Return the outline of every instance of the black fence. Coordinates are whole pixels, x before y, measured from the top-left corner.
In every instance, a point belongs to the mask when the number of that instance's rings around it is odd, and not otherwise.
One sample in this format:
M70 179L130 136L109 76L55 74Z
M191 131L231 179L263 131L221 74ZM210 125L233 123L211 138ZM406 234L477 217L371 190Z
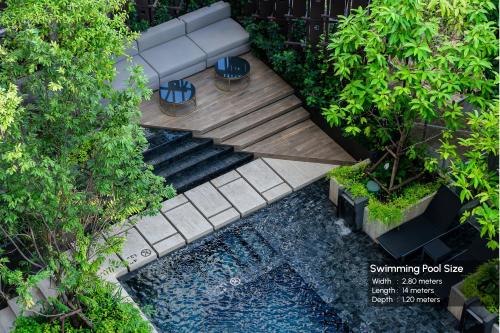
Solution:
M287 45L303 47L308 44L313 45L317 45L323 33L327 36L337 22L340 15L347 16L353 8L364 7L368 5L370 0L249 0L245 9L246 15L251 15L256 18L274 21L282 27L284 35L288 36ZM306 40L297 41L293 39L294 33L293 29L297 26L297 22L302 22L298 25L305 27L305 32Z
M320 38L323 34L328 35L332 28L338 21L339 15L347 16L353 8L365 7L369 4L370 0L226 0L232 4L233 16L242 17L253 17L257 19L274 21L280 26L284 35L288 37L286 44L292 46L304 47L309 44L314 46L318 44ZM136 0L136 7L138 18L146 21L151 25L153 25L155 13L159 5L159 0ZM201 0L168 0L168 7L169 15L175 17L191 8L196 8L205 1ZM294 30L298 27L304 30L298 35L306 35L305 40L294 40Z

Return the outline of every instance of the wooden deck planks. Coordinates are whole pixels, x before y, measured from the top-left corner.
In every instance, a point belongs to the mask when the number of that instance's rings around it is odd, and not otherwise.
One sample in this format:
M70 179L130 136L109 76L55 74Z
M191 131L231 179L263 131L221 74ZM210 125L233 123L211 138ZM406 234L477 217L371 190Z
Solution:
M355 160L339 145L310 120L307 120L301 123L243 149L243 151L253 153L258 157L266 157L323 163L342 164L352 164Z
M212 138L216 143L220 143L255 127L261 125L294 109L299 107L301 103L300 99L293 95L287 97L244 116L208 132L198 135L201 137L208 138Z
M251 78L248 87L241 91L229 92L222 92L214 86L214 75L213 67L187 78L193 83L197 90L197 110L191 114L183 117L174 117L168 116L161 112L158 100L158 92L154 93L150 101L144 102L141 106L142 114L141 125L148 127L164 127L172 129L189 130L198 135L206 132L261 108L273 102L293 94L293 89L268 67L262 62L250 54L241 56L248 60L251 65Z
M232 92L224 92L217 89L214 84L214 72L212 67L188 78L197 88L197 110L190 114L182 117L170 117L160 111L157 91L150 100L141 105L142 114L141 124L146 127L152 127L191 131L196 136L211 138L218 143L231 145L243 151L253 153L257 156L303 161L337 164L352 164L355 160L333 140L304 115L305 109L299 108L300 100L294 95L292 88L260 60L249 53L242 56L252 65L250 83L244 90ZM288 123L280 124L280 119Z
M222 142L222 144L227 145L234 146L236 150L240 150L244 148L260 141L295 125L309 118L310 116L309 112L302 108L298 108L291 111L262 124L247 131Z

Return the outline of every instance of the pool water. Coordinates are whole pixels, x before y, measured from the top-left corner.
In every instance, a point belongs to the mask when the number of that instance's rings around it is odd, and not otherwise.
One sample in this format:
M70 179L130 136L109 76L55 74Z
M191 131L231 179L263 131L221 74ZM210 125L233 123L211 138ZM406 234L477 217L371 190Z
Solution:
M164 259L160 265L152 265L127 281L136 299L142 306L149 305L155 309L150 318L162 332L291 332L299 330L305 332L350 332L334 312L288 264L282 259L251 225L244 225L220 234L209 242L188 251L182 251Z
M159 332L223 332L238 333L283 332L453 332L454 319L444 308L426 306L390 307L374 307L367 304L367 266L369 262L391 262L389 258L365 234L351 232L341 221L335 218L335 207L328 199L328 181L319 181L201 240L195 242L148 265L120 280L133 299L144 309Z

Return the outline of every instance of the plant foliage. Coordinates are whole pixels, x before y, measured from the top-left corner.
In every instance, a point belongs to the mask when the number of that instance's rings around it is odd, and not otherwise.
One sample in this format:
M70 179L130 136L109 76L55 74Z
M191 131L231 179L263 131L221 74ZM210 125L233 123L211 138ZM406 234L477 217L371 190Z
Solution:
M441 156L450 160L451 177L455 184L460 190L460 197L461 201L477 200L480 204L468 211L462 216L462 222L466 220L472 215L481 226L481 236L487 237L489 249L498 249L499 207L499 179L498 170L499 148L499 106L497 101L487 110L469 112L467 125L470 133L466 138L459 138L457 143L449 139L444 140L440 152Z
M476 272L466 277L463 284L462 290L467 298L479 297L481 302L490 312L498 314L499 310L499 260L496 259L479 266Z
M387 225L400 224L404 216L405 210L416 204L422 199L436 191L441 183L437 181L425 183L417 182L413 183L404 189L393 194L385 200L381 200L379 196L368 191L366 186L369 179L364 172L369 164L365 161L352 166L341 166L333 169L329 172L328 177L335 180L338 184L344 187L354 198L363 197L368 197L368 206L370 220L377 220Z
M425 142L415 142L410 139L416 123L439 121L447 130L428 139L446 138L459 128L463 128L467 122L460 101L465 100L473 109L484 110L491 106L491 100L497 89L493 61L498 52L497 23L491 20L489 14L495 7L491 1L473 0L460 0L452 2L445 0L373 0L367 9L356 9L347 17L341 18L338 30L334 33L328 46L335 77L342 82L342 90L337 100L324 110L324 116L331 125L342 126L348 135L363 135L373 141L380 150L391 144L397 157L409 159L423 159L415 151L416 146ZM426 169L433 170L437 165L436 159L427 158Z
M253 53L270 64L272 68L297 90L308 106L314 109L319 109L329 106L331 101L336 97L339 90L339 81L331 76L331 66L325 59L326 55L323 49L313 49L308 45L303 52L290 48L286 48L285 42L287 38L283 34L280 27L276 22L256 19L252 18L246 18L243 23L250 35L250 39ZM305 35L306 31L305 27L301 26L299 20L293 27L292 35L291 39L295 41L305 43Z
M28 289L42 279L50 276L61 289L50 315L58 318L68 312L91 309L84 299L85 290L94 286L98 269L105 255L118 250L120 240L111 238L105 243L99 236L107 231L112 223L119 222L136 213L149 214L158 211L162 197L171 197L176 193L142 161L142 153L147 143L139 123L139 103L151 95L140 67L132 68L131 87L123 91L115 91L110 84L115 76L114 58L123 54L126 46L135 37L126 26L127 13L123 11L125 0L88 0L70 1L48 0L6 0L7 7L0 14L0 25L8 31L0 47L0 201L0 233L14 245L25 263L23 270L10 270L4 265L1 271L3 279L16 286L26 308L34 307ZM72 323L76 327L83 323L91 327L87 312Z
M64 332L69 333L88 333L92 332L99 333L150 333L151 329L150 324L142 318L140 312L134 305L123 300L119 292L111 285L107 282L100 281L88 289L83 293L79 295L81 302L85 307L85 312L89 320L93 323L92 331L84 327L75 327L69 324L64 325ZM63 324L59 321L55 321L49 322L45 316L34 316L32 317L20 317L16 322L16 326L12 333L57 333L62 332Z

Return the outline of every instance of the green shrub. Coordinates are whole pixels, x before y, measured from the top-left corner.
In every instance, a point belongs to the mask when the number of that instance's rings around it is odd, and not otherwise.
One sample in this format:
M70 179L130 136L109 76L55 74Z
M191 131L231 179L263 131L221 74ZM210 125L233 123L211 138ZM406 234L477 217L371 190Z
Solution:
M244 18L243 24L250 35L252 50L254 54L270 63L274 71L281 75L287 82L293 86L308 106L318 110L329 106L332 100L335 99L340 89L340 81L334 78L331 74L331 66L326 60L326 56L324 50L320 48L314 49L309 46L305 48L303 53L295 49L287 48L285 44L287 37L282 33L279 25L275 22L262 20L258 20L251 18ZM296 42L305 42L305 35L306 30L302 22L298 21L293 26L290 39Z
M71 319L67 318L64 325L64 332L69 333L149 333L151 332L150 324L141 316L140 312L135 306L130 303L123 302L118 292L113 289L113 286L106 282L102 282L88 288L88 293L79 296L81 302L85 307L83 312L88 320L94 325L93 329L91 330L78 324L80 318L77 316ZM21 317L17 319L13 333L60 333L62 324L60 320L56 320L49 322L46 317L40 316L36 317Z
M440 182L422 183L415 182L408 186L401 192L393 195L385 201L383 201L375 195L367 191L366 184L369 179L364 173L368 163L361 162L353 166L343 166L333 169L328 173L328 177L333 179L347 190L354 198L365 197L369 197L368 207L370 220L378 220L387 225L400 223L403 217L405 210L419 201L437 190L441 183Z
M131 0L126 4L128 7L128 17L127 24L132 31L137 32L141 32L147 30L149 27L149 22L148 22L144 20L139 20L137 13L137 10L135 0Z
M463 285L462 290L466 298L479 297L483 305L492 313L499 313L499 261L497 258L478 267L477 271L466 278Z
M356 164L352 166L341 166L333 169L328 173L327 177L335 179L338 183L345 187L349 187L356 183L359 183L364 177L364 171L368 165L367 161Z
M368 204L369 212L369 218L372 220L378 220L386 225L399 224L403 218L405 210L415 204L422 199L436 191L440 185L439 181L430 183L414 183L406 187L402 194L398 195L394 195L391 199L386 202L383 202L371 195Z

